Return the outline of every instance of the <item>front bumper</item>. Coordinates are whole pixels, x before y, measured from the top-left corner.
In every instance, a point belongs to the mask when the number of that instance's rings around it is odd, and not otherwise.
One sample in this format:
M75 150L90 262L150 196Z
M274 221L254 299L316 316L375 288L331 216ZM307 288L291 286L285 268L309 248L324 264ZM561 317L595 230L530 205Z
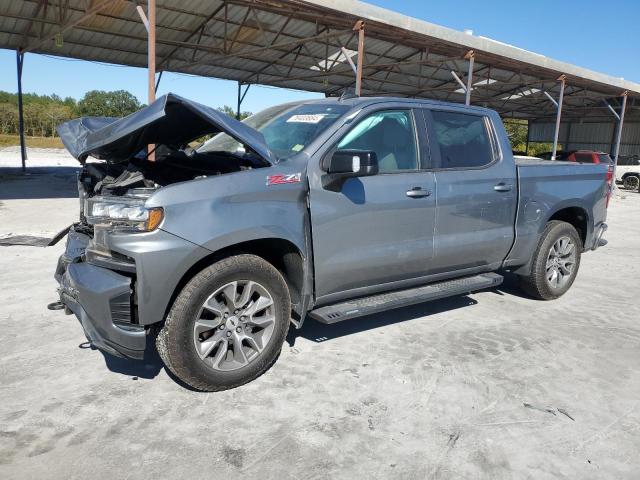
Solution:
M122 235L104 235L95 230L93 239L82 233L82 228L72 228L69 233L65 252L60 256L55 274L61 303L79 319L88 340L97 348L122 357L142 359L147 345L147 334L150 326L163 320L173 294L188 269L211 252L160 229L150 233Z
M70 263L61 277L59 292L61 302L76 315L82 326L86 337L92 345L104 351L118 356L137 359L143 359L146 346L146 330L140 325L120 323L114 318L116 312L133 308L128 303L132 297L131 278L119 274L112 271L85 263Z
M116 356L137 359L143 359L146 346L146 333L144 327L132 323L134 307L132 300L133 296L133 277L121 274L106 268L86 263L85 255L92 239L85 234L77 232L72 228L69 233L65 252L59 257L55 278L59 284L58 291L61 303L78 318L87 339L93 346Z

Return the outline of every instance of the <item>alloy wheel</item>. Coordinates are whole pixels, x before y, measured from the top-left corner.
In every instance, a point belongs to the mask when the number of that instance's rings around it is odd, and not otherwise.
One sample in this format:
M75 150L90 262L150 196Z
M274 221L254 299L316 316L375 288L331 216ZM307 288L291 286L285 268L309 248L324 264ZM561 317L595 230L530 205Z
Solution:
M550 249L546 264L546 279L550 286L555 289L561 288L571 279L576 263L577 253L575 243L567 236L562 236L554 243Z
M193 338L197 354L204 363L215 370L228 371L239 369L254 361L268 344L275 327L275 315L273 298L266 288L257 282L246 280L230 282L219 288L205 300L197 316L193 330Z

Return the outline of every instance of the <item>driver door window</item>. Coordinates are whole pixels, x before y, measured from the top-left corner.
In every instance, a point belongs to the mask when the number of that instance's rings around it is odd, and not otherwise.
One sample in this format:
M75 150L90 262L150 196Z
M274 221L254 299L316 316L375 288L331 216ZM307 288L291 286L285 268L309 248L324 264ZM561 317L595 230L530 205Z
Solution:
M410 110L390 110L373 113L362 120L338 143L337 150L355 150L372 151L376 153L379 165L379 172L383 174L418 170L418 163L417 146L413 115Z

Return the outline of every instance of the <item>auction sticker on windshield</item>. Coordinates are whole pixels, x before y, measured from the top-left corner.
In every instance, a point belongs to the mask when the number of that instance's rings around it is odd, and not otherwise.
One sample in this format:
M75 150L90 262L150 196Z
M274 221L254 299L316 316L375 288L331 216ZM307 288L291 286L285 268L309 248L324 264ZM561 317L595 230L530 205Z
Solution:
M317 124L325 118L326 114L299 114L291 116L288 120L287 118L287 123L306 123Z

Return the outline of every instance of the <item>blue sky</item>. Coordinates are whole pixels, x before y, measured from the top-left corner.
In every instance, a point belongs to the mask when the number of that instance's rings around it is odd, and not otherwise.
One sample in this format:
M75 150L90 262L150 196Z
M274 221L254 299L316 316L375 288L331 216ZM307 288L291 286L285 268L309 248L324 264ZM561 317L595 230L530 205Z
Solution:
M538 0L531 2L507 0L457 0L453 1L415 0L369 0L373 4L458 30L472 29L475 35L482 35L560 60L640 83L640 38L638 34L638 22L640 18L640 0ZM101 65L87 62L53 58L27 53L24 68L23 91L80 98L86 91L94 89L113 90L128 89L142 101L146 101L146 69ZM171 91L213 106L235 105L236 82L165 73L158 94ZM243 110L257 111L267 106L295 99L314 97L318 94L265 87L252 86L245 100ZM0 49L0 90L16 91L15 64L15 52Z

